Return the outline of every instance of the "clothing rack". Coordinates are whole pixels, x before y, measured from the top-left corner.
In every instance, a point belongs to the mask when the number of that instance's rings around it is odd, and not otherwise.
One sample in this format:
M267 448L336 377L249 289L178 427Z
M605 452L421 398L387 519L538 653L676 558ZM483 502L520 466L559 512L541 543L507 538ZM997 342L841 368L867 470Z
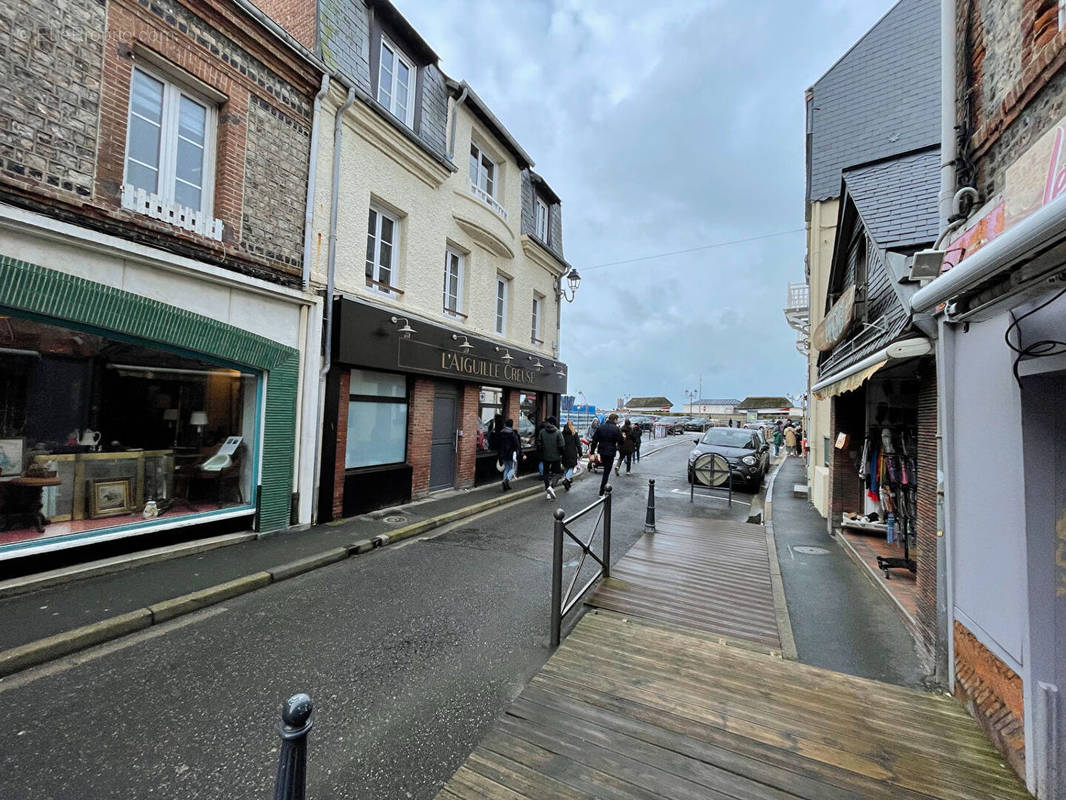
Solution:
M917 507L916 491L917 487L916 428L910 425L892 424L870 425L863 452L863 465L859 468L870 493L876 491L887 521L892 516L891 536L898 535L902 540L904 551L903 558L877 556L877 563L887 580L891 569L905 569L914 574L917 570L917 563L910 557L911 537L916 537ZM870 481L867 472L869 465L867 457L871 452L877 453L877 468L884 466L882 478L888 479Z

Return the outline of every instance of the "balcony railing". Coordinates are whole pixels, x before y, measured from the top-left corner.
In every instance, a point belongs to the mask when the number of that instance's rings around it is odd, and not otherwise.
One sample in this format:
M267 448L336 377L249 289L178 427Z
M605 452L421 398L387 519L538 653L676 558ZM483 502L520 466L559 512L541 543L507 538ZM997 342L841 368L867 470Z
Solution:
M212 219L202 211L182 206L172 201L165 200L154 194L129 184L122 184L122 207L127 209L218 241L222 241L223 223L220 219Z
M485 191L475 184L471 182L470 187L471 193L477 197L495 211L504 221L508 221L508 214L506 210L498 201Z
M786 304L785 308L786 312L790 311L799 310L807 311L809 304L809 289L808 285L804 283L796 284L788 283Z

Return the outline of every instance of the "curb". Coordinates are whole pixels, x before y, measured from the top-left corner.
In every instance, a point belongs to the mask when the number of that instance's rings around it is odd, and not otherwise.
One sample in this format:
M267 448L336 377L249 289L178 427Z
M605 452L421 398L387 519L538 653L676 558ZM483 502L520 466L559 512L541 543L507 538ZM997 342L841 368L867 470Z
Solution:
M270 585L414 536L490 509L510 504L541 493L540 486L520 490L412 524L388 533L357 541L345 547L337 547L300 559L187 594L9 649L0 651L0 678L106 642ZM46 578L59 582L56 576Z
M770 511L771 507L772 493L776 477L784 461L782 460L775 468L766 483L766 499L764 503L764 523L769 561L773 599L783 658L794 661L798 659L798 653L790 619L779 560L777 553L776 540Z

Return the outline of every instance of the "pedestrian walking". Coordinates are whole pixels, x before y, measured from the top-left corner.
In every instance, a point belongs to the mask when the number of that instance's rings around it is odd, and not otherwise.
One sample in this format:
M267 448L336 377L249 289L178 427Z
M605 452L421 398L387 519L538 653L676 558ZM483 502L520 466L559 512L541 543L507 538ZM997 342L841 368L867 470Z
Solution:
M618 415L613 413L608 416L606 421L599 425L591 441L590 452L594 453L599 452L603 470L599 492L599 497L604 495L613 463L622 440L622 435L617 425Z
M514 477L517 467L518 460L521 455L521 444L519 436L513 428L513 419L506 419L502 428L497 432L498 456L499 463L503 465L502 491L507 491L511 489L510 480Z
M585 437L587 441L591 442L600 423L597 415L592 415Z
M622 439L618 448L618 458L615 464L615 472L616 476L620 475L620 469L624 463L627 475L631 472L634 444L632 436L632 425L629 419L626 419L621 429Z
M546 421L540 421L535 424L534 428L533 443L538 465L538 472L543 478L544 472L544 464L543 451L540 434L544 427Z
M796 455L797 438L795 429L790 424L785 427L783 436L787 455Z
M795 436L796 440L795 451L795 456L803 456L803 446L804 436L802 428L802 425L798 424L795 427Z
M774 447L774 454L775 458L779 455L781 446L784 444L784 436L780 428L776 427L772 430L772 440Z
M556 419L548 416L538 436L543 469L542 474L547 499L554 499L556 495L552 483L552 476L561 474L561 464L565 442L563 434L556 426Z
M565 471L563 480L563 484L566 491L570 490L572 483L572 478L581 454L581 443L572 421L568 420L562 432L564 442L562 454L562 465Z
M643 433L643 429L640 423L634 423L632 427L632 437L634 446L633 455L634 459L638 464L640 461L640 451Z

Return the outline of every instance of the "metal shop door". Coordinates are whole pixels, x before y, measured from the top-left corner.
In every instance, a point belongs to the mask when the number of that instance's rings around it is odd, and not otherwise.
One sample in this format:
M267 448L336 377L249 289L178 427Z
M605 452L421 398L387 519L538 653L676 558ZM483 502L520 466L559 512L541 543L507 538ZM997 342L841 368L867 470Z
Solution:
M455 388L438 386L435 393L434 404L429 485L430 490L453 488L455 481L455 471L458 440L457 415L458 398Z

